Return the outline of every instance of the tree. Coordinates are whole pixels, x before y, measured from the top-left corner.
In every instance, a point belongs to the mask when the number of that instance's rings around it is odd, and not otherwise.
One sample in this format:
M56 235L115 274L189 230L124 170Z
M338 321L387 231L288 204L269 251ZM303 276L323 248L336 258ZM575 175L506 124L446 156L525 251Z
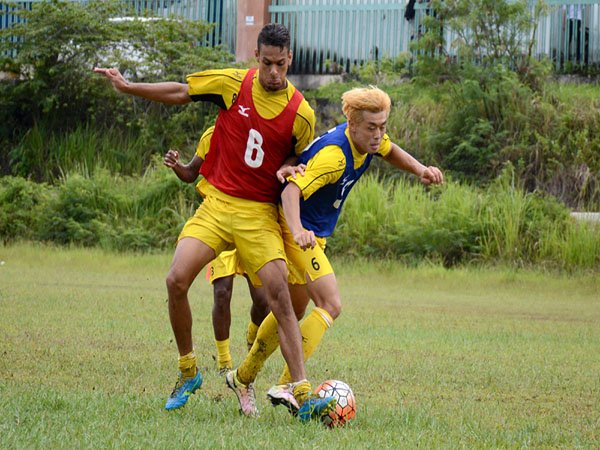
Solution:
M93 67L100 65L119 67L132 81L183 80L186 74L205 69L222 67L232 63L234 56L220 48L211 48L204 45L206 34L213 28L210 24L173 17L167 18L151 17L148 13L136 20L114 19L126 17L132 18L134 13L125 2L94 0L83 2L54 0L34 4L32 10L18 9L14 12L24 20L8 29L0 30L0 54L16 55L2 58L2 70L14 73L17 81L0 83L0 120L6 125L0 135L0 139L15 142L27 130L35 124L44 123L57 132L67 131L84 123L92 123L97 127L132 129L145 134L160 142L167 133L179 136L187 136L195 141L204 125L202 118L210 112L207 107L177 108L165 108L142 100L116 94L103 79L92 72ZM200 120L190 121L178 118L179 114L200 116ZM191 132L179 132L182 125L194 127Z

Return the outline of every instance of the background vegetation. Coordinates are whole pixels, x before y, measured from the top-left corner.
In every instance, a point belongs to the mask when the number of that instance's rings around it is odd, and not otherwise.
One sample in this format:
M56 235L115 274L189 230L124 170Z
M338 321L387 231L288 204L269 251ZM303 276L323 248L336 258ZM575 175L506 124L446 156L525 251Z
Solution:
M93 67L118 67L130 81L184 81L186 75L200 70L230 66L234 56L220 49L203 46L204 39L212 26L199 21L143 17L139 20L124 20L135 15L124 2L95 0L84 2L59 1L34 3L32 10L22 10L20 14L25 21L7 29L0 30L0 55L7 51L10 56L2 58L2 71L14 74L12 81L0 82L0 137L11 151L2 153L3 172L33 178L39 181L51 181L72 168L74 158L85 170L92 171L97 165L109 167L112 171L128 174L141 174L153 154L169 145L194 145L201 132L213 121L216 110L201 102L183 108L169 107L116 93L102 77L93 73Z
M348 202L330 247L341 255L395 257L411 262L426 258L449 265L472 262L503 263L568 269L598 270L599 264L598 228L569 220L569 209L600 210L600 94L595 85L560 84L553 80L548 62L534 60L516 37L534 30L525 2L509 3L484 0L457 0L433 3L438 14L430 17L426 32L415 43L416 61L409 55L375 61L347 73L345 81L304 93L318 114L318 133L344 120L338 103L342 92L357 85L376 84L387 91L395 102L387 130L392 139L427 164L439 165L450 181L441 188L425 189L383 164L375 164L371 177L361 182ZM3 71L15 74L13 79L0 82L1 164L4 177L0 179L0 237L5 243L23 239L115 249L146 251L171 247L182 225L199 203L192 186L185 186L160 164L160 156L170 147L177 148L190 159L201 131L214 121L216 109L201 103L179 107L159 105L115 93L104 79L92 73L93 66L118 66L131 81L184 80L186 74L203 69L235 65L232 54L202 45L210 25L182 20L110 20L134 14L120 2L92 1L86 4L55 1L21 12L27 21L9 30L17 40L0 39L0 49L13 55L2 60ZM459 59L444 54L440 26L478 29L477 39L466 33L459 42ZM546 6L538 2L534 14L541 14Z
M550 269L595 271L600 267L600 231L595 223L576 223L570 216L567 209L552 197L526 192L515 186L514 172L508 169L504 174L484 189L476 189L451 180L439 188L427 189L403 179L393 181L377 177L376 173L360 181L347 201L341 221L329 243L332 253L339 256L401 259L410 264L425 258L449 266L461 263L500 263L519 267L536 265ZM105 249L143 251L172 248L180 230L197 205L199 198L191 185L184 185L157 160L141 177L114 176L105 171L97 171L89 178L76 174L67 176L57 185L35 183L19 177L0 177L0 236L6 243L21 239L86 246L98 246Z

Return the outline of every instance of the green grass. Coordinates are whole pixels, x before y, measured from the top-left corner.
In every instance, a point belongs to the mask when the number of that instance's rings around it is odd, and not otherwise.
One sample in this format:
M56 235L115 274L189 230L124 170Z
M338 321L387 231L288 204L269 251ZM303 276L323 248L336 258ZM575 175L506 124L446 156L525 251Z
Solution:
M100 250L59 249L29 244L0 247L0 321L0 448L374 448L598 448L600 444L600 276L596 274L569 276L502 269L445 269L431 264L412 269L389 262L354 262L334 260L345 309L306 368L314 384L328 378L341 378L353 387L358 403L358 416L344 429L328 430L318 424L300 425L282 409L269 407L263 394L276 380L284 362L278 351L267 363L256 385L261 416L257 421L238 416L236 399L215 372L213 360L214 349L210 318L212 291L202 275L194 284L191 295L194 314L194 337L206 382L183 410L168 413L162 408L176 376L176 350L167 316L164 279L172 254L132 255L107 253ZM242 359L249 306L247 287L238 279L233 300L232 350L236 363Z

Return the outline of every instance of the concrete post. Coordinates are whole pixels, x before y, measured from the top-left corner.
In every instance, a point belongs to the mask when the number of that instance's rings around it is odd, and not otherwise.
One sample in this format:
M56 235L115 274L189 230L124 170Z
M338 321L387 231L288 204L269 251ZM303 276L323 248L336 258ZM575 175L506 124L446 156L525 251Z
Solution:
M257 38L260 31L270 20L268 10L271 0L239 0L237 8L237 24L236 61L246 61L254 58Z

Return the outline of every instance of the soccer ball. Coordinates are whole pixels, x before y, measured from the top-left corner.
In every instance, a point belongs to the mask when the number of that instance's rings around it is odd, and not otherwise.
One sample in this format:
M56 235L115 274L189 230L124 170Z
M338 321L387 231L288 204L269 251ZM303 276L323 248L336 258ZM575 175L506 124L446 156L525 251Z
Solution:
M342 426L348 421L355 417L356 411L356 403L354 395L350 387L345 382L337 380L326 380L315 389L315 394L322 398L327 396L334 397L337 401L336 407L323 421L328 427Z

